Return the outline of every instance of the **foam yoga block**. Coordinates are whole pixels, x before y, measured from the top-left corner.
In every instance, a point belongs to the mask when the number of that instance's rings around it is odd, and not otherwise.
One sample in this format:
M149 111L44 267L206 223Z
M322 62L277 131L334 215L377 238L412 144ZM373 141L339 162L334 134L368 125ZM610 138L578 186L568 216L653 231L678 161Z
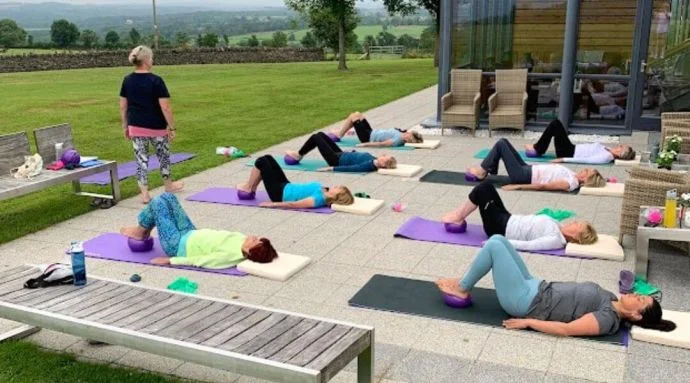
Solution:
M579 194L582 195L606 196L617 197L623 197L625 188L625 184L621 183L616 183L608 182L605 187L581 187Z
M663 319L673 321L677 327L673 331L665 332L633 326L631 333L633 339L645 342L654 343L674 347L690 349L690 313L686 312L673 311L669 310L663 310Z
M377 173L379 174L403 177L412 177L421 172L423 167L416 165L412 165L398 164L395 169L378 169Z
M284 159L285 164L290 165L295 165L299 164L299 161L291 156L285 154Z
M444 227L447 232L452 233L458 234L465 233L467 230L467 223L465 220L464 222L460 224L450 223L444 223Z
M139 240L131 238L128 238L127 243L130 250L135 253L148 252L152 250L154 246L154 240L151 236L143 240Z
M256 197L256 193L254 192L249 192L241 190L237 190L237 196L239 200L244 200L242 201L249 200L254 200Z
M362 198L355 197L355 202L351 205L343 205L333 204L331 207L334 211L353 214L358 215L371 215L381 208L385 203L385 201L381 200Z
M575 256L589 258L594 258L619 261L623 261L625 257L624 251L616 238L612 236L603 234L598 234L598 240L596 243L589 245L581 245L573 243L568 243L565 249L565 254L569 256Z
M237 269L246 273L260 277L278 281L285 281L304 268L311 262L310 258L302 256L284 253L279 253L277 258L269 263L258 263L250 260L246 260L237 265Z
M411 147L417 149L435 149L439 147L440 145L440 140L426 140L422 143L406 143L405 146L407 147Z
M465 298L465 299L451 295L443 293L443 299L445 304L451 307L456 308L466 308L472 305L472 302L471 297Z
M635 166L640 164L641 160L641 155L637 155L634 160L621 160L619 159L615 160L615 165L620 166Z

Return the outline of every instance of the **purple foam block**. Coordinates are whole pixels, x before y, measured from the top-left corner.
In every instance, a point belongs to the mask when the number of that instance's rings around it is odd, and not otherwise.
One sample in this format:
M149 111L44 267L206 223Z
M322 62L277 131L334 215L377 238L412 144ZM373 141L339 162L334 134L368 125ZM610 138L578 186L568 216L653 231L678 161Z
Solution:
M460 224L452 223L444 223L444 227L447 232L452 233L458 234L465 233L467 229L467 225L466 221L464 221Z
M476 182L480 181L478 177L468 171L469 172L465 172L465 180L469 182Z
M128 246L132 252L137 253L148 252L152 250L154 246L154 240L151 236L143 240L139 240L132 238L128 238Z
M482 247L484 242L489 240L481 225L468 224L466 232L461 234L452 233L448 233L445 229L444 223L425 219L420 217L413 217L403 224L395 234L396 237L407 238L407 239L438 243L443 243L475 247ZM565 256L565 249L546 250L528 251L534 253L557 256Z
M154 265L149 262L154 258L159 257L167 257L163 250L157 238L153 238L154 244L152 251L141 253L135 253L130 250L127 237L117 233L106 233L85 242L84 247L86 257L131 263L144 264L151 266L156 266L206 272L234 276L244 276L248 274L240 271L235 267L224 269L208 269L189 266L165 265Z
M107 171L80 179L80 183L86 184L110 185L110 176L108 171ZM118 179L121 180L135 175L137 170L137 163L133 161L131 162L123 163L117 165L118 173ZM170 163L173 164L188 160L196 156L195 154L187 153L175 153L170 156ZM148 171L150 172L160 168L160 162L156 156L150 156L148 166Z
M295 165L299 164L300 161L296 159L291 156L285 154L284 159L285 164L290 165Z
M186 198L187 201L203 202L234 205L237 206L245 206L260 207L261 202L270 202L267 192L256 191L256 198L252 200L239 200L237 193L237 189L233 188L210 188ZM320 207L322 208L300 209L288 209L290 210L323 214L331 214L335 212L328 207Z
M537 158L542 156L535 150L526 150L525 153L526 156L530 158Z
M448 294L444 293L443 294L444 303L449 306L455 308L466 308L472 305L471 295L467 298L463 298Z
M241 190L237 190L237 196L239 200L247 201L248 200L254 200L256 197L256 193L254 192L248 192Z
M333 133L330 132L326 134L333 142L340 142L341 140L338 136Z

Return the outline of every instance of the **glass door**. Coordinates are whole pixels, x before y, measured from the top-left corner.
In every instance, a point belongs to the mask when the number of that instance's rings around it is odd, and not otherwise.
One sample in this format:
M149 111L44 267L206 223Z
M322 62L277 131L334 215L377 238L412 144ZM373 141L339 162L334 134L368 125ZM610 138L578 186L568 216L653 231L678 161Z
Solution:
M633 102L628 108L632 117L632 127L637 130L659 130L660 114L665 112L690 111L690 0L659 0L649 1L639 0L638 5L642 11L638 13L638 30L632 65L632 86Z

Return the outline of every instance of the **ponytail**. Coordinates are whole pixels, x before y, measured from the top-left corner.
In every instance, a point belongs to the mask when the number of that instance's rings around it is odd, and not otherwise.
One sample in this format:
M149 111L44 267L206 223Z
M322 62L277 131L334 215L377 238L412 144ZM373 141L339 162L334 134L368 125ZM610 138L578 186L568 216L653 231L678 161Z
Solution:
M672 331L676 328L676 324L674 322L662 319L662 309L659 303L656 299L653 299L651 305L643 312L640 320L631 323L637 326L648 329L656 330L664 332L668 332Z

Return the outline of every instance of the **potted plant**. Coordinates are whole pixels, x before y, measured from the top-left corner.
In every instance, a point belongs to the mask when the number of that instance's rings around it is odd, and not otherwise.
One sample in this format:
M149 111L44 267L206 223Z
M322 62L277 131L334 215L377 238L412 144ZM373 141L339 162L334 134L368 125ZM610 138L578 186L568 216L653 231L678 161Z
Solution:
M674 162L677 156L677 152L673 151L665 150L661 152L657 157L656 161L658 168L662 168L666 169L671 170L673 162Z
M677 153L680 153L683 140L681 136L676 135L672 135L674 136L669 136L665 138L666 142L665 150L668 151L673 151Z

